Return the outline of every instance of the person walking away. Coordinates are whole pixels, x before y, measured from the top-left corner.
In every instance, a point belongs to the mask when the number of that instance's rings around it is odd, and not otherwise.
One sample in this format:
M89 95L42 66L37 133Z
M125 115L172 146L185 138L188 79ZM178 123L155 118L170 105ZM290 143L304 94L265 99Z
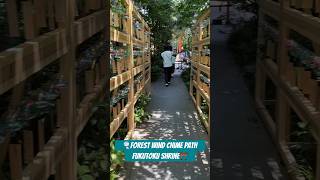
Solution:
M163 58L164 77L165 77L165 86L167 86L171 83L172 61L173 56L172 47L169 45L168 45L164 47L164 52L161 53L161 57Z

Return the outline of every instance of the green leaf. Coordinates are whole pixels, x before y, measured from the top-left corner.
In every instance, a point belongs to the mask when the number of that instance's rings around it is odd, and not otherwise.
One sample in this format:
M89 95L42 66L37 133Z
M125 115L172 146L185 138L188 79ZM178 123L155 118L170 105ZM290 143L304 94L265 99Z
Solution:
M79 178L82 180L94 180L96 179L92 176L87 174L82 176Z
M78 172L79 176L82 176L86 174L90 173L90 171L89 166L81 165L79 165L78 168Z

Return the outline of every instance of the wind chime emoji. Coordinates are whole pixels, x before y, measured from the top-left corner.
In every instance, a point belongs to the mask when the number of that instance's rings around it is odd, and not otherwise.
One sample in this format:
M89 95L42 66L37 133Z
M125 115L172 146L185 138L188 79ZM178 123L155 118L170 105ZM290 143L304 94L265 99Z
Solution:
M187 155L189 154L185 152L181 152L180 155L180 160L187 160Z

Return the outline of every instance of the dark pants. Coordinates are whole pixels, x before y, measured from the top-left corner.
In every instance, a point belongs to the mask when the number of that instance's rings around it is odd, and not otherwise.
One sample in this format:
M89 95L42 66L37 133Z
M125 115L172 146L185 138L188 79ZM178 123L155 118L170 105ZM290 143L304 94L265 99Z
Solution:
M171 76L172 68L170 67L164 67L165 82L167 83L171 81Z
M175 66L173 64L171 67L171 74L173 74L175 70Z

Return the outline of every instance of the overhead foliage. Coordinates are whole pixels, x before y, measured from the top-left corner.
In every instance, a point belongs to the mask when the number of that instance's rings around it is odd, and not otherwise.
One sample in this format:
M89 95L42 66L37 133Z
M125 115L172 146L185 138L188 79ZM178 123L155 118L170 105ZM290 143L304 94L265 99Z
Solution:
M168 43L172 42L172 39L183 32L188 28L191 28L194 22L196 16L201 13L201 10L209 6L209 0L135 0L134 3L138 8L145 20L148 24L153 34L151 35L153 44L155 48L155 52L152 57L152 79L154 80L158 78L161 74L162 60L160 54L163 50L163 46Z
M161 52L163 45L165 44L171 39L173 30L174 23L173 18L174 7L172 5L172 1L170 0L163 1L153 0L136 0L135 3L139 8L141 13L148 24L151 30L153 39L153 43L157 52Z
M203 10L209 7L209 0L177 0L179 1L174 1L177 3L175 8L175 12L174 13L177 20L176 27L174 27L178 30L183 30L188 27L190 27L192 26L195 19L198 15L200 15Z

